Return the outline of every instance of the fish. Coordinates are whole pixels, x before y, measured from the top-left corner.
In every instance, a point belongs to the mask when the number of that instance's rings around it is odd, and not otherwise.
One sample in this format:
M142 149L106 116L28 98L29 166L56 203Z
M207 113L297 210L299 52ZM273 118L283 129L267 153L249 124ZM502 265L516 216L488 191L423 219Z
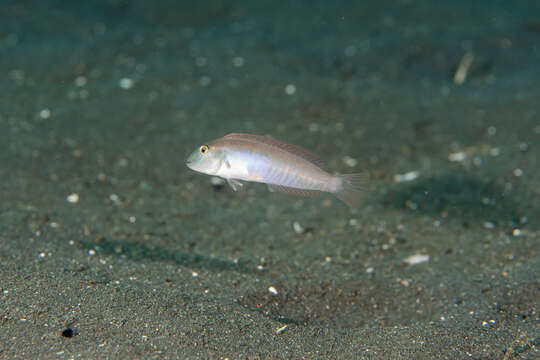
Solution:
M323 161L311 153L299 147L269 137L249 134L232 133L203 145L193 151L186 161L187 167L194 171L221 178L227 181L235 192L244 185L242 181L264 183L272 190L302 196L312 196L324 193L331 193L351 207L356 208L361 204L365 193L368 177L367 172L351 174L332 174L324 170L325 166Z

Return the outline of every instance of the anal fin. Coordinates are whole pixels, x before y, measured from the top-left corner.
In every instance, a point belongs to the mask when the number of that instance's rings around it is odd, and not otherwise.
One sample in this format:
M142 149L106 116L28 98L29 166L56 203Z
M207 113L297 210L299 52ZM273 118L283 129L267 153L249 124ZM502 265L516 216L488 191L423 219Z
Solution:
M285 186L272 184L268 184L269 189L270 189L274 191L278 191L283 193L295 195L300 196L315 196L320 194L321 192L317 190L307 190L298 188L294 188Z

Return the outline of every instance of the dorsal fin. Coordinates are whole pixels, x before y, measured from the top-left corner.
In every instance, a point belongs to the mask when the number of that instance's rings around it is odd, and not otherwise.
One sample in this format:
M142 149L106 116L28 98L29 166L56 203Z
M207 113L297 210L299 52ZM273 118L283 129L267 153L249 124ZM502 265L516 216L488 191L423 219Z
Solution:
M223 137L226 139L235 139L247 141L263 143L264 144L275 147L298 156L312 163L318 167L322 169L325 165L324 161L319 158L315 155L302 148L268 137L248 134L232 133Z

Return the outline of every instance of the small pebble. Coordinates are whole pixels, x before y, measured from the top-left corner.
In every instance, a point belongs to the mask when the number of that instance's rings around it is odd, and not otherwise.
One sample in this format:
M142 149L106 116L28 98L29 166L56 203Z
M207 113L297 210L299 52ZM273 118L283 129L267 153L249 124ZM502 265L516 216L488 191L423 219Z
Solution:
M76 86L81 87L85 86L87 83L87 79L86 77L81 75L81 76L76 77L74 82Z
M273 295L277 295L278 293L277 289L273 286L270 286L268 289L269 293Z
M244 58L240 57L241 56L237 56L233 58L232 62L235 67L240 67L244 65L245 63L245 62Z
M125 158L120 158L117 163L118 166L121 167L127 167L129 163L129 160Z
M296 92L296 86L293 84L287 84L285 88L285 93L288 95L294 95Z
M39 115L41 119L46 119L50 118L51 114L51 113L50 109L46 108L40 111Z
M417 254L415 254L403 260L409 265L416 265L424 262L428 262L430 257L429 255Z
M343 159L344 162L347 166L352 167L356 166L358 162L357 160L347 155L345 155Z
M449 161L456 162L461 162L465 160L467 156L468 155L464 152L458 152L454 153L450 153L448 157Z
M418 208L418 204L411 200L406 200L405 204L407 208L411 209L412 210L416 210Z
M494 157L499 156L501 152L500 148L494 147L489 150L490 155Z
M207 63L207 59L205 57L199 56L197 58L196 56L196 61L195 61L197 66L202 67L206 65Z
M293 228L296 233L301 234L305 232L305 228L297 221L296 220L293 224Z
M407 182L415 180L419 175L419 172L417 171L409 171L409 172L402 174L398 174L394 175L394 182L399 183L403 182Z
M280 334L284 332L288 327L288 325L283 325L283 326L279 328L276 330L276 334Z
M69 195L68 195L66 199L68 202L73 204L78 203L79 199L79 195L77 193L73 193Z
M205 87L211 84L212 80L209 76L201 76L199 80L199 84L204 87Z
M120 88L125 89L131 89L133 86L134 85L134 81L130 78L125 77L121 79L120 78L119 84Z

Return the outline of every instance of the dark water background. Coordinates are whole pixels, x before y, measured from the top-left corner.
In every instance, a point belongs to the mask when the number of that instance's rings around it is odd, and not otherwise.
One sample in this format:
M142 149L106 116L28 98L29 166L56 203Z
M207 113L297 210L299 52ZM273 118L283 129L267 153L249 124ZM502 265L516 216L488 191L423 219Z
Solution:
M0 358L453 358L516 359L538 357L540 285L539 222L540 196L540 2L536 1L171 1L1 1L0 8ZM332 172L370 172L370 183L364 206L354 212L332 197L297 198L269 192L263 185L249 184L241 193L211 185L210 178L187 170L183 159L200 144L233 131L268 135L306 148L326 159Z

